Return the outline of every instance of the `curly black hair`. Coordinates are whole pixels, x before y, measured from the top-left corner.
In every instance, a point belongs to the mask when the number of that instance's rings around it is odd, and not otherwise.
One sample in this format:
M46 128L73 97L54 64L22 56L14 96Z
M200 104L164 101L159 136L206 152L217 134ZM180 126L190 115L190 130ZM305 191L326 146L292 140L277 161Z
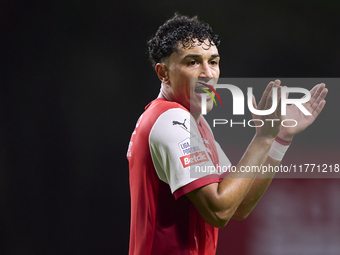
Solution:
M187 49L194 47L198 43L199 45L204 44L205 39L209 41L209 45L205 45L209 48L214 45L218 47L220 43L219 36L213 33L212 28L207 24L199 20L197 16L190 18L186 16L175 13L175 15L160 26L155 35L147 42L149 57L153 67L158 63L162 62L174 52L178 49L178 43L182 43L183 48Z

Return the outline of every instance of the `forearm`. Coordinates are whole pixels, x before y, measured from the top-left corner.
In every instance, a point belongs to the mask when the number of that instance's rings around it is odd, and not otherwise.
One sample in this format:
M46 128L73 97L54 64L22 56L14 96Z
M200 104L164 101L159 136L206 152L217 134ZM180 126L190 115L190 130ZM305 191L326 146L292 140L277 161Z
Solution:
M266 138L258 136L255 136L243 156L236 168L237 171L230 173L219 183L214 183L195 190L187 194L190 199L198 210L206 222L216 227L224 227L232 216L233 216L240 204L244 199L255 180L256 173L248 172L242 172L241 167L259 166L264 163L267 157L274 138Z
M251 187L241 203L235 212L233 216L234 219L241 220L245 219L254 208L264 193L267 189L275 175L275 172L269 172L269 171L263 174L261 172L254 181ZM267 166L271 166L273 167L281 165L281 161L276 160L268 156L266 161L264 165Z
M245 153L236 167L237 171L229 174L219 183L217 193L221 200L219 204L223 206L226 205L230 208L225 212L229 214L231 213L230 217L235 214L235 212L240 205L244 201L248 201L247 195L253 188L259 186L262 190L263 185L259 185L256 177L258 173L254 172L245 172L244 169L248 167L258 167L266 163L266 159L268 158L268 154L274 139L272 138L256 137L256 135L248 147ZM261 196L259 193L255 195ZM260 189L256 189L257 192ZM265 190L264 188L262 195Z
M247 167L255 167L264 166L269 164L273 167L280 165L283 156L286 149L279 145L275 144L270 158L268 155L274 139L270 137L278 137L289 143L295 135L303 130L312 123L322 110L325 104L325 97L327 93L324 84L315 87L311 90L312 96L311 100L305 104L313 116L307 117L300 115L296 106L290 106L287 115L287 119L295 119L299 125L292 127L282 127L278 125L271 126L266 124L256 127L256 136L251 143L236 168L236 172L229 173L226 178L219 183L213 183L202 187L188 193L187 195L193 203L207 223L219 227L223 227L228 221L232 217L240 219L244 219L252 210L268 187L272 180L274 173L267 173L267 176L256 176L257 172L241 172L242 168ZM273 87L278 87L278 103L280 106L280 82L275 80L275 84L269 83L264 93L258 107L253 96L253 102L254 108L261 110L269 108L272 104L272 91ZM273 119L282 119L280 111L276 111L266 118ZM253 119L261 119L261 116L253 115Z
M213 183L197 189L187 194L206 222L214 226L223 227L235 213L243 201L250 201L246 197L251 187L260 185L261 189L256 189L256 198L261 196L266 188L270 184L262 185L257 183L254 185L254 181L258 173L255 171L247 171L247 169L259 167L265 164L267 158L275 137L278 135L281 126L277 123L271 124L263 121L263 125L256 126L256 135L249 145L245 153L236 167L236 171L229 173L220 183ZM273 95L277 94L278 103L280 103L280 81L276 80L275 82L270 82L266 88L260 101L258 107L253 96L253 107L259 110L269 109L273 101ZM281 119L280 112L277 110L266 116L271 119ZM254 119L261 119L264 117L253 114ZM254 198L249 198L253 200Z
M252 186L242 202L233 216L233 218L242 220L246 218L253 209L259 200L267 189L275 175L275 172L269 171L263 172L261 171L258 175ZM272 145L271 151L268 156L264 165L268 169L273 169L281 164L282 159L292 140L294 136L288 135L290 136L284 135L281 131ZM261 168L264 169L264 167Z
M245 153L236 167L236 172L229 173L223 181L219 183L217 192L218 196L218 204L223 209L227 208L225 212L232 217L239 206L246 196L253 184L257 174L255 171L243 171L246 169L259 167L264 164L268 157L269 151L275 138L278 134L280 130L280 125L276 123L275 125L262 125L256 128L256 135L249 145ZM278 99L280 102L280 81L276 80L277 81L269 83L265 90L258 106L257 107L255 99L253 96L253 103L254 107L261 110L266 109L271 105L273 100L272 96L276 89L278 92ZM281 118L280 113L277 111L272 113L269 117L274 119ZM261 117L255 115L252 117L261 119Z
M301 114L295 106L290 106L289 110L290 110L286 117L288 119L295 119L298 124L292 127L282 127L277 137L288 143L292 141L294 136L302 131L308 127L312 123L322 110L325 104L324 98L326 97L328 91L325 87L325 84L320 84L316 86L310 91L312 96L309 102L305 104L312 116L307 117ZM262 175L257 178L254 182L252 186L242 202L235 213L233 217L237 219L244 219L253 209L261 197L268 187L274 177L275 173L267 173L266 176ZM270 157L268 157L266 161L266 165L274 167L281 165L281 160L276 160Z

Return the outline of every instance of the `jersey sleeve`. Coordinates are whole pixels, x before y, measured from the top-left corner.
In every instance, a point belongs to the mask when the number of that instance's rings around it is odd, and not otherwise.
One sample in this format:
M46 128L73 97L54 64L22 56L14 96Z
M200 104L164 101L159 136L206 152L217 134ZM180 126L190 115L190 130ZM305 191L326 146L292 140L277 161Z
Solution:
M212 176L210 171L201 171L199 176L195 175L198 169L216 169L208 154L204 144L197 128L196 122L189 112L179 108L168 110L160 115L154 124L150 132L149 139L149 143L152 160L156 171L159 178L170 186L171 191L175 196L176 200L180 196L189 192L195 189L211 183L220 181L220 177Z

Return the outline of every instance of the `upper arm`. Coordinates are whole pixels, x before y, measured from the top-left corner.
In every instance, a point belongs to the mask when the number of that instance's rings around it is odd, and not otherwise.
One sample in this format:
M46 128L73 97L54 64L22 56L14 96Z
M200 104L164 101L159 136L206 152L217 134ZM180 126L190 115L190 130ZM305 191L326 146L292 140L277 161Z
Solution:
M208 223L216 227L224 227L228 222L232 218L240 219L244 219L243 215L247 215L244 213L240 214L241 212L239 211L235 214L239 207L243 201L254 181L254 178L238 178L233 177L229 178L224 178L221 182L217 183L213 183L200 188L196 189L186 195L192 202L201 215L204 220Z
M195 122L189 113L181 109L171 109L162 114L155 123L150 133L149 140L151 157L156 171L159 178L170 186L171 191L174 195L176 199L185 194L192 202L206 222L217 227L222 227L226 224L233 214L235 209L238 204L238 200L232 199L234 192L238 192L235 185L229 187L228 183L234 183L234 180L224 180L221 189L219 182L221 181L220 176L211 177L209 172L199 171L195 171L208 167L215 168L198 130ZM226 156L220 153L221 150L218 144L219 157L221 162L229 165L230 163ZM182 125L174 123L174 121L183 123L186 119L186 128ZM199 160L190 157L195 154L200 155Z
M211 225L219 228L224 227L232 216L231 212L227 209L229 205L221 205L222 201L219 196L218 189L219 183L211 183L211 184L201 187L190 192L185 195L191 200L191 201L202 217L207 223Z
M209 158L206 149L197 129L196 124L190 113L182 109L176 108L168 110L159 116L150 133L149 139L150 151L153 163L157 174L159 178L170 186L171 191L175 196L175 198L197 188L220 180L214 180L210 178L198 178L203 177L208 174L196 176L194 168L204 166L214 166ZM200 160L194 163L190 162L192 154L201 155ZM184 189L185 192L178 193ZM185 126L179 123L184 123L185 120Z

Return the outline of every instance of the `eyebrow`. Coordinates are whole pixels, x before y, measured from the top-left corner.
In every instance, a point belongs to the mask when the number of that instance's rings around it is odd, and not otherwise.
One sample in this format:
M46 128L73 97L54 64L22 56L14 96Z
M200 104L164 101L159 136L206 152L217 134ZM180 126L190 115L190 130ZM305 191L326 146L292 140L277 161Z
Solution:
M186 55L183 59L190 58L197 58L202 57L202 55L196 54L190 54ZM220 56L219 54L214 54L210 56L212 57L211 58L221 57Z

